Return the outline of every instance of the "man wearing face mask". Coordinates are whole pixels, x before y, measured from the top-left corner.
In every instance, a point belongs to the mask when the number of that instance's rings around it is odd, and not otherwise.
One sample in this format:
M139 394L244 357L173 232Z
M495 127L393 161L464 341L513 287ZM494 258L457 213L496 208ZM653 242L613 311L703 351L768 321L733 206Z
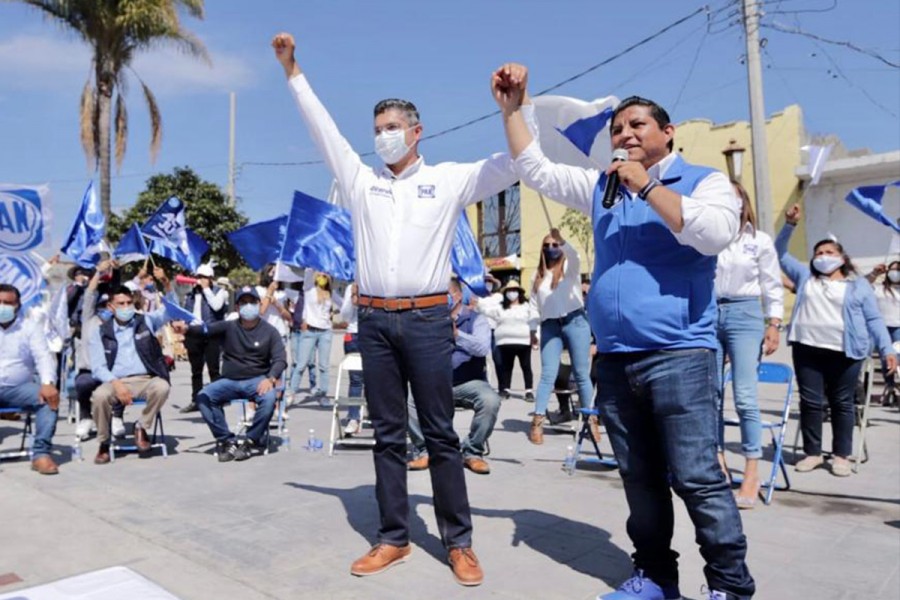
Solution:
M227 302L228 292L214 283L214 270L210 264L201 264L196 271L197 285L185 296L184 307L205 324L210 325L224 320L228 310ZM196 398L203 386L203 370L205 364L211 382L217 380L220 374L221 349L217 339L193 334L189 332L185 337L184 342L191 368L191 381L192 389L191 402L178 412L183 413L198 411Z
M235 300L239 316L237 320L222 321L208 325L194 325L188 328L181 324L176 325L176 331L218 338L222 339L223 359L222 377L204 387L197 397L199 409L216 441L218 462L241 461L250 457L253 450L262 447L263 438L275 408L277 381L287 366L285 348L280 335L274 327L260 318L260 296L253 286L245 286L238 290ZM256 403L257 407L245 439L239 443L234 433L229 430L222 406L235 399L249 399Z
M9 284L0 284L0 408L14 408L32 412L34 416L34 442L32 448L32 469L41 474L48 475L58 474L58 467L50 455L56 425L59 395L56 385L56 360L50 350L41 327L35 321L20 318L21 300L19 289ZM40 383L35 382L35 370L39 376Z
M407 487L405 405L408 385L412 388L430 457L430 470L438 526L455 579L462 585L479 585L484 576L472 548L472 527L459 441L453 429L452 364L453 336L446 296L450 272L450 253L458 217L465 207L506 189L517 181L509 157L502 153L472 164L451 163L427 165L417 151L423 128L414 104L398 99L382 100L374 108L375 151L385 166L369 168L347 142L312 90L294 57L295 42L290 34L278 34L272 43L304 122L337 183L340 201L351 214L357 258L359 341L363 362L365 387L376 440L374 456L380 523L376 545L350 567L355 576L373 575L405 560L411 552ZM527 99L525 111L533 122L533 109Z
M141 454L150 450L151 444L147 431L152 427L158 413L168 398L170 388L169 373L156 333L168 319L163 306L154 313L138 314L135 310L132 293L127 287L121 286L112 290L106 308L112 312L112 317L94 330L87 343L93 377L102 383L91 396L93 418L97 428L98 451L94 463L100 465L109 463L110 425L113 409L117 403L127 407L136 398L146 399L146 404L140 418L134 425L135 444Z

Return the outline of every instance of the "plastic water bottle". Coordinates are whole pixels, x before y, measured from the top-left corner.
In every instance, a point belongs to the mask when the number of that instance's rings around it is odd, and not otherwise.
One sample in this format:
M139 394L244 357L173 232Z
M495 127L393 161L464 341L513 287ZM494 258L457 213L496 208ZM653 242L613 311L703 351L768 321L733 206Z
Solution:
M81 450L80 441L76 436L75 442L71 449L72 462L78 462L83 461L82 448Z
M281 446L284 450L289 451L291 450L291 443L290 434L287 428L283 428L281 435Z
M307 446L306 447L307 451L315 451L316 442L315 433L315 429L309 429L308 436Z
M570 476L574 475L576 469L577 457L576 451L574 445L568 445L563 465L563 470Z
M31 453L34 443L34 437L33 433L27 433L25 440L25 450Z

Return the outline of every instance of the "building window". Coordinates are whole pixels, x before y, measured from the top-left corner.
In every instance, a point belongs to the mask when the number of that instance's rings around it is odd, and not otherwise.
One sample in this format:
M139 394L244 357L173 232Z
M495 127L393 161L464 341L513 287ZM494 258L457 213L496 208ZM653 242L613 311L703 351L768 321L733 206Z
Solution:
M520 191L518 183L497 194L486 199L477 205L479 244L484 258L501 257L521 253L521 226Z

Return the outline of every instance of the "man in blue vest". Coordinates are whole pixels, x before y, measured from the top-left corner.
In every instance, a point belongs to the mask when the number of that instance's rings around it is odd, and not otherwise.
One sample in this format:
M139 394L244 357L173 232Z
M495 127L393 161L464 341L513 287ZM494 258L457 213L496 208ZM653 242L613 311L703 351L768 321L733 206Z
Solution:
M208 326L224 320L228 310L228 292L214 283L214 270L210 264L201 264L197 269L196 275L197 283L191 291L186 294L183 307ZM199 410L195 400L203 387L203 374L204 364L208 370L210 382L216 381L220 376L221 348L219 338L202 335L189 330L185 336L184 343L191 368L191 379L192 391L190 404L181 408L180 413L187 413Z
M694 524L705 566L709 600L743 600L753 596L756 587L745 562L747 544L731 489L717 462L715 275L716 255L731 242L738 230L740 205L726 176L711 169L688 164L672 151L675 128L665 110L653 101L635 97L624 99L614 111L610 128L612 148L625 150L628 159L613 163L605 172L552 163L545 157L527 129L519 110L528 84L520 66L504 65L492 75L492 92L502 112L511 153L522 182L544 195L591 216L595 239L595 266L588 298L588 311L598 350L598 402L620 468L630 512L627 529L634 546L634 574L616 591L599 597L606 600L672 600L679 598L677 554L671 547L674 519L670 489L681 497ZM621 182L616 194L604 198L608 181Z
M109 462L110 423L114 404L130 405L135 398L146 399L146 405L134 428L135 443L140 453L148 451L151 445L147 431L152 427L158 413L168 398L170 388L169 371L156 335L159 329L168 319L163 306L154 313L138 314L135 310L132 293L125 285L111 291L107 307L112 313L112 318L92 330L88 343L88 350L93 377L103 383L91 395L93 418L97 427L98 453L93 461L100 466Z
M451 359L453 368L453 398L455 407L475 410L468 437L461 442L464 466L476 474L490 474L490 466L484 459L486 443L493 430L501 404L501 396L488 384L486 370L486 357L491 351L491 330L486 317L470 309L464 301L460 282L453 278L449 287L451 310L450 316L454 326L454 347ZM408 402L409 432L414 448L413 459L408 464L409 471L428 469L429 460L426 440L420 426L414 402L411 395Z

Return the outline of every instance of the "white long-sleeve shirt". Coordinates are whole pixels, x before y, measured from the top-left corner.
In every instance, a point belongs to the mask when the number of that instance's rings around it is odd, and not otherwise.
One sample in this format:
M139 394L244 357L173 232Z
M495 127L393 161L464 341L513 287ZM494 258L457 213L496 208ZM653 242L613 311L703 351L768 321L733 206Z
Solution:
M580 258L577 252L568 242L560 246L563 251L565 261L563 275L558 282L556 289L552 289L553 274L548 269L535 292L534 288L537 272L532 277L530 301L542 320L561 318L576 310L584 308L580 279Z
M530 302L522 304L511 305L506 310L500 305L478 301L477 311L483 314L486 318L494 320L497 324L494 330L494 337L496 345L531 345L531 332L536 332L540 319L536 309Z
M20 386L34 381L35 372L37 372L41 384L56 384L56 359L51 352L40 322L17 315L16 319L6 328L0 326L0 388Z
M396 176L386 166L376 170L365 165L340 132L330 116L312 90L303 74L290 78L289 85L311 137L336 180L342 205L351 212L357 264L357 280L360 294L381 297L401 297L436 294L447 290L451 272L449 259L458 218L463 208L499 192L514 184L518 179L508 154L494 154L490 158L473 163L443 163L433 166L425 164L422 158ZM537 132L531 104L523 107L523 114L533 132Z
M771 237L763 231L757 231L748 223L733 242L718 255L716 272L715 289L717 298L762 298L764 316L768 318L783 319L784 307L784 294L777 254Z
M332 316L335 304L343 300L330 291L321 301L319 297L319 291L315 284L315 270L307 268L304 277L304 296L303 321L310 327L323 330L331 330L333 325Z
M347 324L347 333L354 334L358 333L358 306L352 302L352 284L347 286L344 295L339 315L341 320Z
M192 308L192 312L195 317L202 320L202 301L205 298L212 311L218 311L223 307L228 298L228 293L226 289L220 287L216 292L211 288L202 288L202 294L195 294L194 301L194 305Z
M691 196L682 196L682 208L683 228L681 232L672 234L679 243L693 248L704 255L716 255L732 241L739 225L740 204L727 177L720 172L713 172L698 183ZM535 139L515 160L516 170L526 185L563 204L589 215L592 213L594 193L601 171L550 162L543 153ZM647 170L650 178L663 179L676 154L671 153ZM626 194L626 201L644 202L623 185L620 190Z
M900 285L894 284L891 290L893 293L887 293L883 285L879 284L874 286L874 292L879 310L884 319L886 327L900 327Z

